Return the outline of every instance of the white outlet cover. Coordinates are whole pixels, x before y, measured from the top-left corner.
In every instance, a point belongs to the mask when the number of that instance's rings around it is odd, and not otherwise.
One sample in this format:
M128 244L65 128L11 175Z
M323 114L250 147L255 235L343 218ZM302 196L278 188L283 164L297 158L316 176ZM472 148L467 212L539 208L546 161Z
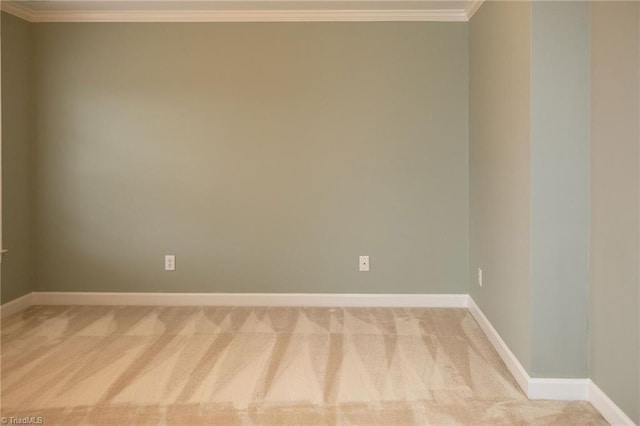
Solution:
M359 256L359 271L364 272L370 271L370 267L369 256Z
M175 255L165 255L165 271L175 271Z

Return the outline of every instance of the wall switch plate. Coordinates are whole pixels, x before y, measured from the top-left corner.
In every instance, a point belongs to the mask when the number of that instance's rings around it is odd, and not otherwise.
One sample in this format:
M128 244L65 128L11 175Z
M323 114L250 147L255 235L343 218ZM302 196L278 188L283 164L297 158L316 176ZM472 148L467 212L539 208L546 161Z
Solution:
M175 271L175 255L165 255L165 271Z
M359 271L365 271L365 272L370 270L369 257L370 256L360 256L359 259Z
M481 268L478 268L478 284L481 288L483 284L483 273Z

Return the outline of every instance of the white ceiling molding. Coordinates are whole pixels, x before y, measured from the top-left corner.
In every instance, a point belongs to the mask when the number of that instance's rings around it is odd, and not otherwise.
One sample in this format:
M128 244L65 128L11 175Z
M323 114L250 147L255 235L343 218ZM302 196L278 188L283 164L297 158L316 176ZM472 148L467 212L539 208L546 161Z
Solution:
M303 5L305 1L291 2L292 9L247 8L213 9L169 9L158 8L139 10L114 8L74 9L39 9L31 7L27 2L1 0L2 10L30 22L330 22L363 21L375 22L384 21L416 21L461 22L468 21L485 0L469 0L463 8L424 8L396 9L390 8L395 1L378 0L378 4L388 8L370 9L339 9L340 1L328 0L313 3L333 7L311 9L303 8L295 9L296 4ZM77 1L78 6L82 5L83 1ZM50 5L56 3L51 0Z
M32 22L32 16L33 12L29 9L18 3L13 1L0 0L1 8L2 11L6 12L24 20Z
M471 19L471 18L484 2L486 0L471 0L467 5L464 12L465 12L466 19L467 21Z

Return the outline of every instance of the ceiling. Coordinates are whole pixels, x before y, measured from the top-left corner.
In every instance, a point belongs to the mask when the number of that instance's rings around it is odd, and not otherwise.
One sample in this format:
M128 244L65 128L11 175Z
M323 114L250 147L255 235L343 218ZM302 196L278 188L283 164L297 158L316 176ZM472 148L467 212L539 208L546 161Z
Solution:
M135 0L131 1L119 0L15 0L11 1L3 0L2 10L32 22L206 22L291 21L467 21L480 6L484 0L221 0Z

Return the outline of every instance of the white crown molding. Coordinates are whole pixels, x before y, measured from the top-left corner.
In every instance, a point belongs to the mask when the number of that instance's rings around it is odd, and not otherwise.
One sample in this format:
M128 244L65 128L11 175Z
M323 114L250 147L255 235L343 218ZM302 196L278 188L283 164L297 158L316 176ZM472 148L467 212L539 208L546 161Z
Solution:
M22 19L27 21L32 22L32 18L33 12L32 10L15 1L1 0L0 1L1 10Z
M486 0L471 0L467 5L464 10L465 16L467 21L470 20L473 15L474 15L484 2Z
M33 292L32 305L127 305L150 306L304 306L327 307L442 307L467 308L468 295L464 294L313 294L271 293L131 293L101 292Z
M298 9L284 10L255 9L251 10L96 10L91 11L81 10L56 11L52 10L40 11L31 9L15 1L5 0L2 4L2 10L30 22L333 22L366 21L372 22L381 21L414 21L463 22L468 20L468 10L456 9L379 9L346 10L336 9L296 10ZM479 0L473 0L474 4Z

